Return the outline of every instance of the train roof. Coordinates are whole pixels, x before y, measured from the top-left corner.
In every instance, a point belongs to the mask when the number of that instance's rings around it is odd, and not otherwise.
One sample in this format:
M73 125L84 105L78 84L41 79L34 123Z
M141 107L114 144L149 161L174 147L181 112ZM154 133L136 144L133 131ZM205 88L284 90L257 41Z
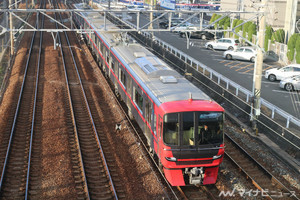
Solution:
M171 68L167 64L129 36L124 32L120 32L118 27L117 27L106 19L106 28L117 30L115 31L104 32L104 19L100 13L97 17L95 13L87 13L83 14L90 24L92 28L97 29L97 33L101 38L117 57L120 60L135 79L145 90L148 95L154 98L155 103L159 105L159 104L172 101L176 101L187 100L191 98L195 100L212 100L206 94L191 83L187 79ZM76 7L81 8L78 3Z

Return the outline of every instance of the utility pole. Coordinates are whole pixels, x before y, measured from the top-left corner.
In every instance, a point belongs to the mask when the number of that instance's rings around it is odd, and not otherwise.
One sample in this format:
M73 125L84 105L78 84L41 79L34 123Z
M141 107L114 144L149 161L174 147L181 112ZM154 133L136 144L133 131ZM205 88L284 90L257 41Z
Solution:
M150 22L151 22L148 28L149 29L153 29L153 22L152 24L153 18L153 12L150 12ZM153 10L153 6L154 2L153 1L155 0L151 0L151 5L150 10L152 11Z
M251 118L252 122L252 128L258 133L257 125L257 121L258 117L260 114L260 106L261 86L262 73L263 61L263 52L265 36L264 37L265 29L265 20L266 1L268 0L262 0L261 3L261 9L263 14L260 16L259 23L258 44L259 48L257 50L257 55L254 68L253 85L253 109Z
M12 29L13 29L13 23L12 14L10 11L9 15L10 25L10 44L11 42L10 48L11 46L10 51L10 52L11 57L14 53L14 41ZM9 10L10 10L12 9L11 5L12 7L12 0L9 0Z

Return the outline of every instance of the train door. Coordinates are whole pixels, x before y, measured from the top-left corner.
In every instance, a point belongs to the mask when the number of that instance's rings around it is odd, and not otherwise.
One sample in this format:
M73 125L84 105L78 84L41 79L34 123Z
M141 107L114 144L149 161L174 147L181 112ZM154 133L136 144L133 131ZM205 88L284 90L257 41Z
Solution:
M101 42L99 38L97 40L98 44L97 45L98 50L97 55L98 61L100 64L101 60L101 57L99 52L101 51Z
M145 133L148 139L148 144L149 142L149 141L153 140L151 132L151 122L152 124L151 120L152 110L152 105L148 98L146 98L145 107L145 121L148 123L145 123Z
M108 50L105 51L106 59L108 74L108 76L111 78L110 64L110 60L109 55L110 57L109 52Z
M162 134L163 130L163 126L162 128L163 123L162 123L163 121L161 116L159 114L158 119L157 134L157 151L156 151L159 158L160 158L161 150L163 142L162 140L163 136Z
M101 42L101 50L100 51L103 59L102 60L102 64L103 70L107 75L107 70L105 62L106 57L105 59L106 55L105 54L105 46L103 42Z
M128 114L131 120L132 118L133 120L132 107L131 101L132 97L132 79L129 75L128 77L127 86L126 86L128 97L127 95L127 100Z

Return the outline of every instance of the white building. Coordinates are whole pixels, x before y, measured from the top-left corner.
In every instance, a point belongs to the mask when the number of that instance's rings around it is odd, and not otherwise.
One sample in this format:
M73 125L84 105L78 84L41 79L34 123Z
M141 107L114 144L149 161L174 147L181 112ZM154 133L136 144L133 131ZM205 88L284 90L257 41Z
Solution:
M284 29L287 37L289 37L300 29L300 22L298 22L298 29L297 28L297 20L300 20L300 2L297 0L267 0L266 15L266 23L272 26L274 30L280 29ZM228 11L232 10L239 11L256 11L259 9L258 6L261 2L258 0L221 0L221 11ZM240 17L242 19L249 19L250 14L241 14Z

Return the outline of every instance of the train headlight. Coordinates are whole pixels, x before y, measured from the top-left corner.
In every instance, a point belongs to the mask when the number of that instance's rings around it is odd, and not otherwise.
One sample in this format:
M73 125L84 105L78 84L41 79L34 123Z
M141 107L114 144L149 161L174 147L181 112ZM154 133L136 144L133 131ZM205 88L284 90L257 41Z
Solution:
M166 157L164 158L168 161L176 162L178 160L174 157Z
M215 155L214 157L213 155L213 160L214 160L218 159L222 157L222 155Z

